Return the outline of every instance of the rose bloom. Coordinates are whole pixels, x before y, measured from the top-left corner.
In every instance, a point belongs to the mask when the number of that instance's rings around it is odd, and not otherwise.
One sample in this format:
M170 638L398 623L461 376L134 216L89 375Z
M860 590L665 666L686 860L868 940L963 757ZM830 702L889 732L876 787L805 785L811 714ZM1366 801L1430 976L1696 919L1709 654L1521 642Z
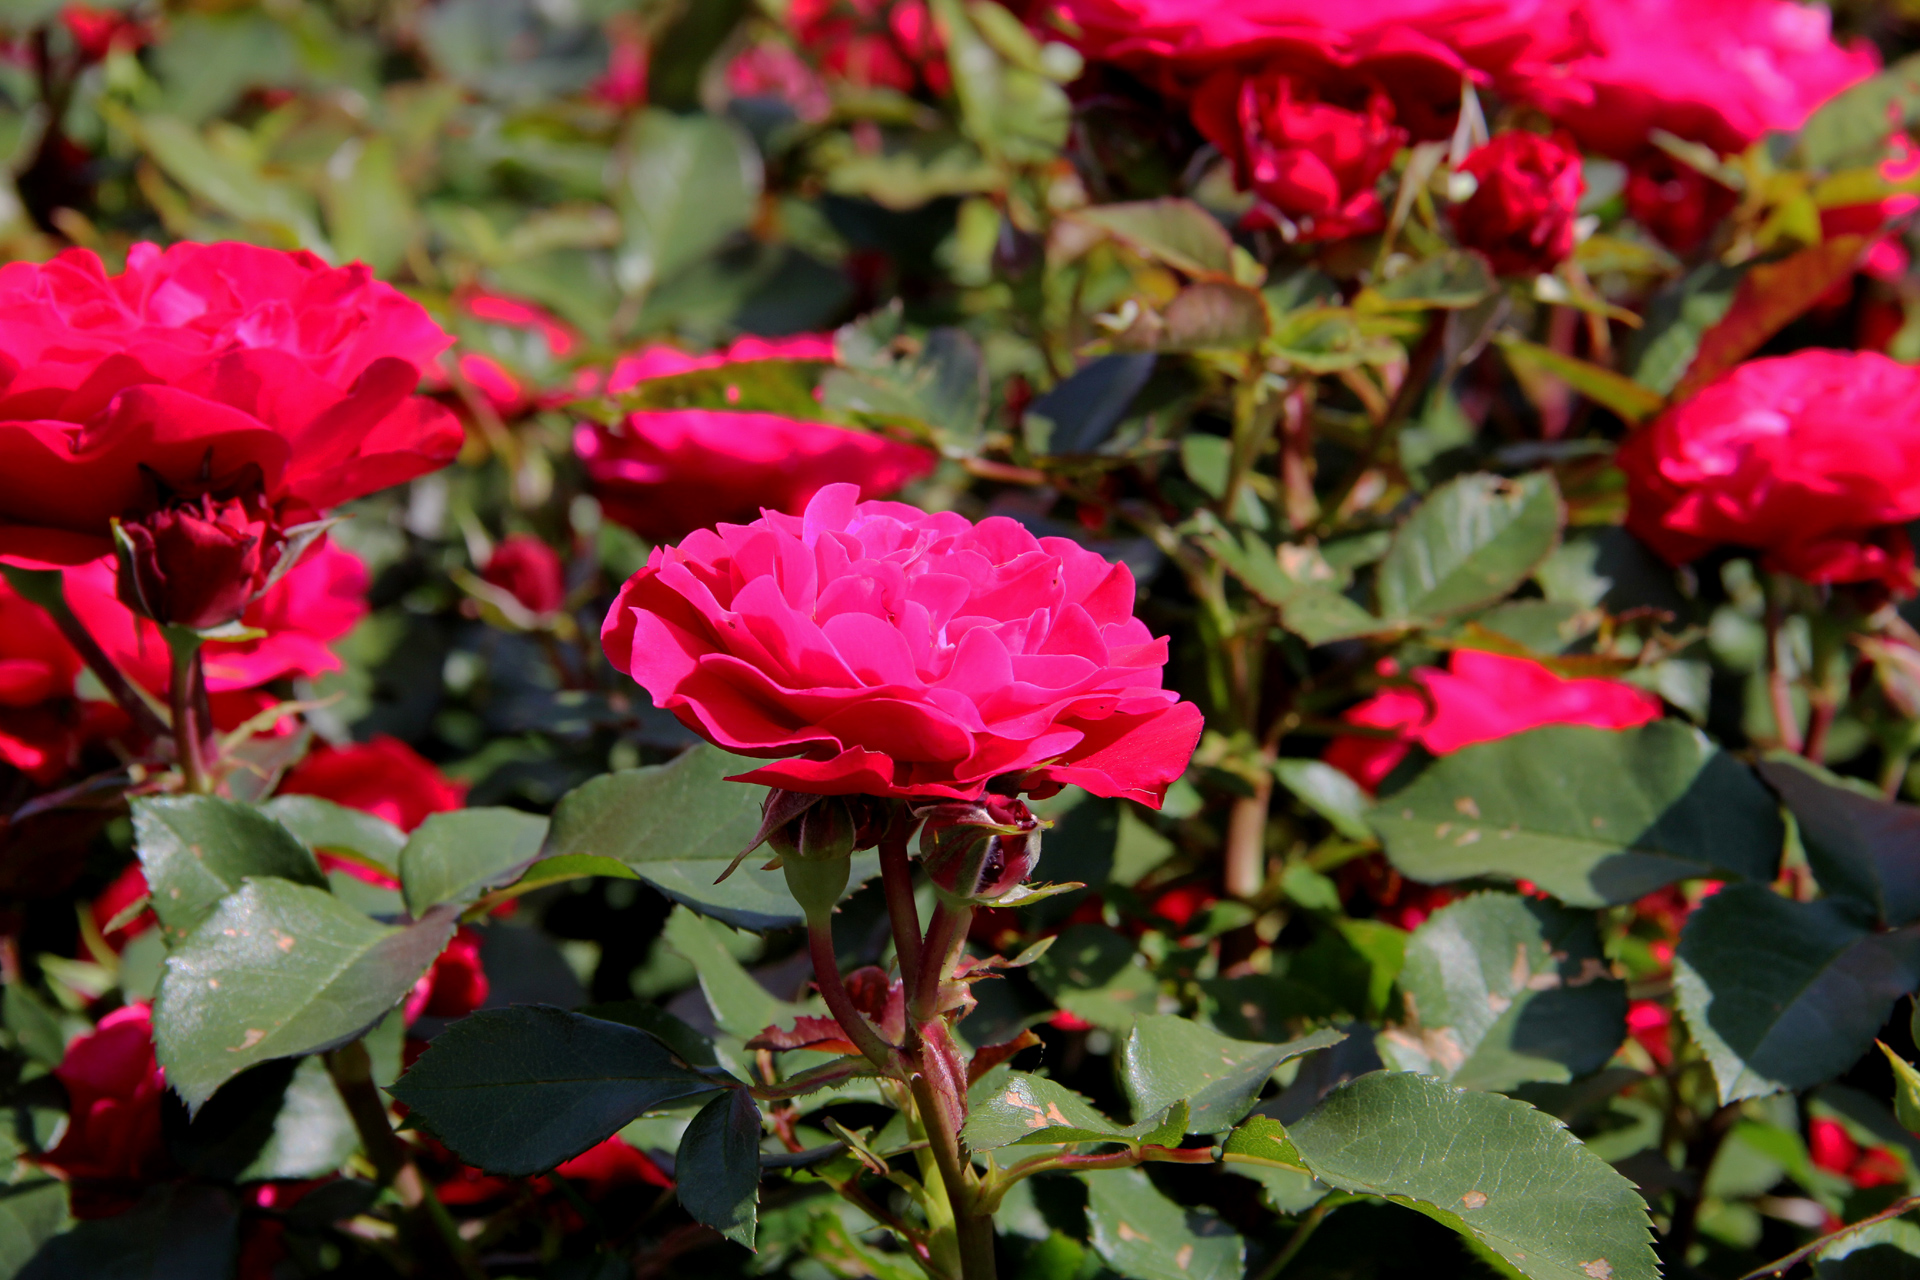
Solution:
M312 795L376 815L407 832L416 828L431 814L460 808L464 803L466 787L446 777L429 761L400 740L384 735L342 749L321 743L291 769L279 785L278 795Z
M1407 132L1395 125L1393 103L1378 89L1367 91L1352 109L1326 101L1303 81L1275 72L1253 75L1224 70L1207 79L1196 95L1191 110L1196 127L1232 161L1236 184L1258 198L1243 224L1253 227L1277 226L1302 241L1343 238L1379 230L1386 220L1376 186L1407 139Z
M863 88L887 88L911 94L922 82L937 95L945 95L952 85L943 45L924 0L792 0L786 10L786 25L800 45L815 57L827 75Z
M154 1052L149 1007L132 1003L104 1017L93 1032L71 1042L54 1074L68 1093L68 1120L60 1141L37 1162L60 1173L70 1184L70 1208L76 1218L110 1217L132 1206L147 1185L173 1171L162 1134L162 1104L167 1084Z
M241 614L242 624L267 633L259 638L237 641L207 641L201 649L216 728L228 730L278 701L261 687L281 679L312 678L340 669L340 661L330 648L366 615L369 578L365 566L355 555L323 539ZM116 593L116 566L111 556L65 571L68 598L77 616L114 661L132 680L159 696L164 696L171 683L170 654L157 626L126 608Z
M1624 196L1629 215L1665 245L1679 254L1688 254L1704 244L1716 226L1738 204L1738 193L1654 146L1639 153L1630 165Z
M93 252L74 248L45 263L15 262L0 269L0 458L0 561L32 568L80 565L111 551L110 520L144 519L173 495L247 483L285 526L331 506L436 469L451 460L463 439L459 425L442 407L413 394L423 369L449 341L423 309L357 265L332 269L307 252L287 253L247 245L182 243L166 250L135 244L123 274L109 277Z
M543 540L528 534L510 534L496 545L482 572L485 581L507 592L532 614L542 616L556 613L564 606L567 592L564 566L558 554Z
M602 629L604 652L690 729L729 751L776 760L740 779L808 793L975 799L997 778L1042 796L1068 784L1158 807L1169 784L1183 772L1201 731L1200 711L1161 686L1168 647L1132 615L1136 589L1131 572L1064 538L1037 538L1010 518L991 518L976 525L954 513L929 514L903 504L860 501L856 485L822 488L800 517L771 512L749 524L696 532L678 546L655 548L646 567L625 584Z
M83 745L124 727L125 714L110 703L78 701L74 683L83 663L41 608L25 600L0 579L0 766L10 766L42 786L52 785L76 765Z
M1616 458L1628 478L1628 527L1672 564L1683 564L1722 544L1759 550L1762 567L1817 583L1876 581L1899 594L1913 591L1913 554L1902 525L1920 517L1920 371L1877 354L1807 350L1744 364L1626 439Z
M1879 58L1864 40L1844 48L1833 42L1829 8L1796 0L1586 0L1580 10L1598 51L1569 61L1539 83L1534 97L1589 150L1626 160L1641 150L1656 127L1725 154L1741 151L1767 131L1794 131L1828 98L1879 70Z
M823 486L841 481L857 484L863 497L886 495L932 470L937 460L930 451L865 432L768 413L680 409L634 412L618 427L582 426L575 433L575 448L607 516L654 541L670 541L722 521L747 522L765 509L797 514ZM660 346L620 360L611 371L606 390L614 395L654 378L760 360L833 360L831 336L809 335L781 340L742 339L724 352L698 357Z
M1508 131L1468 155L1459 168L1478 182L1473 195L1453 209L1453 223L1462 246L1482 252L1499 275L1530 275L1549 271L1572 253L1575 243L1575 218L1584 187L1580 156L1565 136L1550 138L1524 131Z
M1620 730L1657 720L1663 712L1658 697L1613 679L1567 679L1530 660L1465 649L1453 652L1449 671L1423 667L1413 674L1428 696L1407 688L1390 688L1350 709L1344 717L1349 723L1399 731L1395 738L1339 736L1329 746L1323 758L1372 792L1416 743L1437 756L1549 724L1575 724Z
M450 1018L463 1017L479 1008L486 1000L491 987L481 960L481 935L473 928L461 927L428 971L419 979L404 1006L404 1020L408 1026L422 1016Z

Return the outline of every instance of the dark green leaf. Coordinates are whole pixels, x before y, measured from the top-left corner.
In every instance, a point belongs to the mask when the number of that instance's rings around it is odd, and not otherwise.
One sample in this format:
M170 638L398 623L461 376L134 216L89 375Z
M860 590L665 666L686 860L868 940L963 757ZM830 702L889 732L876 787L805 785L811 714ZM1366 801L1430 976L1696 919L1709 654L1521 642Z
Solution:
M987 1075L969 1094L969 1115L963 1136L973 1151L988 1151L1017 1144L1058 1144L1088 1141L1177 1146L1187 1129L1188 1110L1180 1099L1144 1116L1134 1125L1121 1125L1098 1112L1084 1097L1045 1077L1019 1071Z
M411 836L398 861L407 910L417 917L444 903L464 907L490 888L515 880L538 855L548 832L547 819L509 808L478 808L431 814Z
M156 1049L171 1086L195 1109L225 1081L256 1062L325 1049L358 1037L403 999L444 946L458 922L455 908L437 908L418 923L400 929L381 925L321 891L279 879L251 879L224 901L171 954L154 1007Z
M1689 917L1676 955L1675 976L1680 1008L1694 1037L1710 1059L1723 1102L1813 1086L1844 1071L1869 1050L1893 1003L1920 983L1920 930L1910 928L1888 933L1873 933L1854 911L1838 901L1794 902L1759 884L1731 884L1716 893Z
M410 1109L413 1118L467 1162L499 1174L524 1175L545 1171L588 1149L647 1112L708 1094L722 1086L678 1060L662 1041L641 1030L538 1004L478 1012L451 1025L389 1091Z
M341 1168L359 1146L359 1138L332 1078L320 1057L310 1056L300 1061L284 1091L269 1137L246 1170L239 1175L241 1181L322 1178Z
M231 1192L220 1188L185 1182L165 1182L151 1189L135 1207L115 1216L88 1220L49 1240L20 1272L16 1280L207 1280L231 1274L238 1245L239 1214Z
M719 1066L712 1042L697 1030L657 1005L635 1000L588 1006L578 1011L583 1015L640 1029L660 1039L677 1055L695 1067L705 1068Z
M680 1142L676 1156L675 1177L680 1202L692 1217L751 1250L755 1245L760 1158L761 1118L757 1105L745 1089L730 1089L706 1104L692 1119Z
M747 0L706 0L680 8L671 23L652 38L647 71L647 98L653 105L689 111L700 106L700 84L708 64L750 7Z
M1259 598L1281 610L1282 625L1313 646L1394 629L1340 593L1345 581L1317 550L1298 544L1269 545L1253 530L1245 530L1237 544L1226 531L1208 534L1200 540L1227 570Z
M675 907L662 934L668 944L693 966L719 1028L744 1040L775 1024L789 1024L796 1015L813 1010L777 998L746 972L724 945L724 925L705 919L684 907Z
M312 849L355 856L393 872L398 870L400 853L407 841L407 834L395 825L372 814L314 796L290 795L276 797L260 807Z
M1151 354L1108 355L1092 360L1033 402L1023 417L1023 430L1029 449L1038 454L1069 455L1091 453L1112 435L1154 370L1156 357Z
M1189 1132L1212 1133L1229 1128L1245 1115L1280 1062L1345 1040L1345 1032L1325 1029L1282 1045L1234 1040L1180 1016L1140 1015L1121 1048L1117 1070L1136 1117L1156 1116L1183 1099L1190 1106Z
M859 343L849 344L849 330L841 330L842 361L850 367L832 369L821 382L822 404L829 410L875 427L891 427L956 448L969 448L977 442L987 412L987 372L980 346L969 334L956 328L933 329L914 350L899 354L884 348L867 350Z
M1778 792L1795 818L1808 860L1824 892L1856 903L1883 923L1896 927L1920 919L1920 808L1881 799L1822 779L1811 768L1783 758L1760 763L1758 772Z
M1528 879L1572 906L1597 906L1630 901L1674 880L1710 875L1769 881L1778 863L1785 832L1772 797L1746 767L1689 726L1668 719L1621 732L1580 726L1549 726L1457 751L1431 764L1403 789L1381 799L1370 815L1395 865L1408 876L1431 883L1485 875Z
M1109 1030L1124 1031L1139 1013L1153 1013L1157 1002L1159 984L1152 974L1134 963L1135 947L1127 938L1102 924L1082 923L1062 930L1054 946L1029 969L1035 983L1064 1009Z
M1224 225L1201 205L1187 199L1165 198L1148 201L1095 205L1071 213L1071 220L1097 228L1137 253L1195 277L1231 278L1232 272L1232 239Z
M0 1022L15 1048L28 1058L48 1067L57 1066L64 1058L66 1035L56 1014L24 983L15 980L0 990Z
M1383 617L1413 620L1451 616L1497 602L1527 579L1554 549L1565 514L1551 474L1543 470L1512 481L1488 474L1466 475L1437 488L1399 527L1378 571L1377 592Z
M312 852L286 828L258 808L214 797L184 795L136 799L132 806L137 853L150 890L154 912L173 940L186 936L246 877L271 877L323 889L327 882Z
M1814 1273L1816 1280L1909 1280L1920 1272L1920 1224L1900 1218L1870 1224L1842 1234L1817 1253Z
M1378 1195L1418 1210L1486 1246L1531 1280L1658 1280L1645 1202L1635 1188L1549 1115L1499 1094L1465 1091L1413 1073L1374 1072L1333 1090L1307 1117L1287 1127L1286 1135L1310 1171L1324 1183L1349 1192Z
M799 923L803 915L785 885L783 872L760 870L761 859L749 858L723 883L713 883L758 832L763 789L724 780L761 764L700 744L665 765L626 770L596 778L568 794L556 808L545 850L546 856L597 855L618 860L676 902L740 928L763 930ZM868 854L857 859L849 891L877 872L877 859Z
M1658 292L1647 309L1646 324L1636 335L1629 349L1634 380L1665 396L1673 391L1694 359L1703 334L1725 317L1745 268L1729 268L1712 259Z
M0 1278L15 1280L42 1246L68 1225L68 1192L65 1182L43 1177L0 1186Z
M1087 1219L1092 1247L1113 1271L1132 1280L1240 1280L1244 1266L1245 1242L1210 1211L1183 1207L1160 1194L1143 1170L1133 1168L1083 1175L1088 1195Z
M1482 893L1443 907L1412 933L1399 979L1407 1013L1406 1022L1381 1034L1378 1049L1389 1066L1428 1074L1469 1088L1503 1092L1534 1081L1564 1083L1604 1067L1625 1036L1626 985L1609 976L1592 916L1509 894Z

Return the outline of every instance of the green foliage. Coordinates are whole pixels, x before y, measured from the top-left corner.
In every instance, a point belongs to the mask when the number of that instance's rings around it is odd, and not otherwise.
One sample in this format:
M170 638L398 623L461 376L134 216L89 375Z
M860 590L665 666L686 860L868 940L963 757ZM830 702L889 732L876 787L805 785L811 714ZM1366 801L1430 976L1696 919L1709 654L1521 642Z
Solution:
M1087 1216L1092 1247L1113 1271L1132 1280L1234 1280L1243 1273L1244 1241L1209 1211L1187 1209L1162 1195L1141 1169L1085 1177L1088 1196Z
M1564 517L1560 497L1550 475L1539 472L1514 483L1489 475L1466 476L1433 492L1398 530L1380 566L1377 588L1381 614L1390 619L1411 621L1442 618L1474 610L1503 598L1533 573L1555 547Z
M170 934L178 939L190 933L250 876L274 877L300 884L324 888L326 882L313 855L292 833L256 808L212 797L184 796L141 800L134 807L134 830L143 873L147 879L156 914Z

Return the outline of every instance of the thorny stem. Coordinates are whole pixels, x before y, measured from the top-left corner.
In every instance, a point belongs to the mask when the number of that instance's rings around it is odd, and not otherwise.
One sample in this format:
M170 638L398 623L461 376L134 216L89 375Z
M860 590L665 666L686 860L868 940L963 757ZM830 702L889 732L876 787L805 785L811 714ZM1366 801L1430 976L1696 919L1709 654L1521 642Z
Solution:
M167 737L171 730L144 693L136 688L83 625L66 601L59 572L51 570L24 570L0 565L0 573L15 591L43 609L55 623L64 638L117 703L131 718L142 735L151 741Z
M182 629L168 628L167 639L172 658L169 692L176 750L186 792L204 794L212 791L212 780L206 768L205 757L206 738L200 713L201 692L204 684L204 668L199 637Z
M950 978L960 948L963 944L973 916L972 907L954 908L943 902L937 906L928 928L921 955L915 994L909 1006L914 1022L927 1022L938 1016L942 987Z
M1332 533L1332 523L1340 518L1349 499L1389 445L1426 390L1427 381L1444 348L1449 313L1441 313L1429 322L1426 330L1411 354L1407 371L1386 413L1370 434L1363 452L1338 490L1321 505L1321 533Z
M1742 1276L1739 1280L1759 1280L1763 1277L1778 1277L1824 1248L1836 1239L1859 1231L1882 1222L1898 1218L1920 1204L1920 1195L1910 1195L1900 1199L1877 1213L1823 1235L1793 1251Z
M914 1074L911 1083L913 1095L936 1164L953 1211L963 1280L995 1280L994 1228L991 1212L984 1210L958 1137L958 1118L947 1114L925 1074Z
M879 850L882 880L904 992L909 1003L913 1002L918 984L922 944L921 929L914 894L908 844L912 823L903 816L897 816L880 843Z
M981 1206L989 1212L997 1209L1004 1194L1014 1184L1038 1173L1058 1171L1091 1171L1130 1168L1146 1163L1159 1162L1198 1164L1216 1162L1212 1147L1172 1148L1153 1146L1143 1146L1135 1149L1096 1154L1051 1154L1034 1157L1009 1166L992 1179L990 1192L982 1193Z
M833 1017L865 1056L884 1072L889 1072L898 1052L882 1038L853 1003L840 974L833 939L830 915L808 921L809 949L815 972L815 982Z

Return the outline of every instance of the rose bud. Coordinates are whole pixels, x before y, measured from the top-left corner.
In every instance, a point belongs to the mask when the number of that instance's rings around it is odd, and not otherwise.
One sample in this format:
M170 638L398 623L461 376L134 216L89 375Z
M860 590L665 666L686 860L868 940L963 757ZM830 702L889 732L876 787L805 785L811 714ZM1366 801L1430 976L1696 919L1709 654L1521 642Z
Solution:
M284 541L263 498L258 468L249 467L246 473L219 482L194 495L168 491L162 485L149 512L125 516L115 524L119 566L118 593L123 604L157 623L202 631L216 629L238 620L250 602L265 589L281 556Z
M800 815L772 832L767 839L786 875L787 885L811 922L830 914L849 882L851 857L856 843L856 823L844 798L829 796L807 807Z
M1551 138L1523 131L1512 131L1499 135L1467 156L1458 170L1476 180L1475 193L1452 212L1460 244L1486 256L1496 273L1504 276L1529 275L1550 271L1573 252L1575 244L1575 218L1584 187L1580 155L1565 135Z
M921 858L927 874L943 898L969 905L996 901L1030 877L1040 856L1042 822L1033 816L1023 801L988 795L979 803L938 805L924 811L927 820L920 837Z
M507 592L529 612L537 617L549 616L562 610L566 597L565 571L560 557L545 541L528 534L513 534L504 538L495 548L482 573L482 580Z

